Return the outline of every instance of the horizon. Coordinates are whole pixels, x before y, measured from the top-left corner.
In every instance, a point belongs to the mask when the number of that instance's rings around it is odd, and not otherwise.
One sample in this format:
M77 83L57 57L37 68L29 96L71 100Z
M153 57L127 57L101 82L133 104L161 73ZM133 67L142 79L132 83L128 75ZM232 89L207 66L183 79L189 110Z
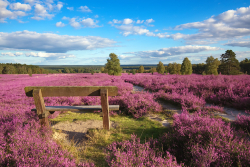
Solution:
M129 0L122 2L118 2L114 0L105 1L97 0L93 0L89 2L83 2L63 0L46 0L42 1L36 0L18 0L14 1L0 0L0 63L15 63L35 65L68 65L72 66L77 65L105 65L110 53L114 53L118 56L121 65L156 65L161 61L164 65L175 62L181 64L184 58L188 57L192 64L204 63L208 56L212 56L220 60L220 56L227 50L233 50L236 54L236 58L240 61L250 57L250 3L243 0L227 0L205 2L201 1L170 1L166 2L158 0L154 1L147 0L142 2Z

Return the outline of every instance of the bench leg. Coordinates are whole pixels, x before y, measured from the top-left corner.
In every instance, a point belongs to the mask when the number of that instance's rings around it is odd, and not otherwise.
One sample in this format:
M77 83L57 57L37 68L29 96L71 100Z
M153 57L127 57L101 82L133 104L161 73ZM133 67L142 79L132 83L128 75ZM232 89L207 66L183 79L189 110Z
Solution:
M38 115L41 126L49 126L49 124L48 117L45 116L46 110L43 97L42 98L42 94L41 89L34 89L33 92L33 97L34 99L37 112L37 116Z
M101 98L101 103L103 115L103 128L107 130L110 130L110 125L109 110L108 95L108 90L106 89L102 89L100 90Z

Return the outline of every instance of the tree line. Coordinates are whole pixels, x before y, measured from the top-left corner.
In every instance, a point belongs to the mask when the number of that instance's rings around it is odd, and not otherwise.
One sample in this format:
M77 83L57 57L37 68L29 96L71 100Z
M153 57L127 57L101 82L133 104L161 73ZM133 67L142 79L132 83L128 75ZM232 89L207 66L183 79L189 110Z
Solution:
M16 63L16 64L9 63L3 64L5 63L0 63L0 74L45 74L49 72L49 71L39 67L40 66L30 65Z
M236 59L236 54L231 50L227 50L225 53L220 56L220 60L217 58L212 57L214 56L207 57L205 63L195 64L192 65L190 60L186 57L183 61L181 65L175 62L174 63L170 63L166 66L160 61L156 68L152 68L149 70L144 70L144 68L142 65L137 69L133 69L126 71L130 74L131 72L132 74L139 73L152 73L157 72L161 74L168 73L170 74L189 75L193 73L205 75L218 75L218 73L225 75L249 74L250 74L250 59L246 59L240 62ZM122 71L119 60L116 54L112 53L109 55L110 59L107 59L107 62L104 67L100 68L102 73L107 73L110 75L120 75Z
M205 63L191 64L191 61L187 57L183 60L182 64L175 63L170 63L166 66L160 61L156 68L154 67L146 71L142 65L137 69L133 69L126 71L130 74L141 73L152 73L157 72L161 74L170 74L189 75L193 73L198 74L208 75L212 74L217 75L220 73L226 75L249 74L250 74L250 59L246 59L240 62L236 58L236 54L231 50L227 50L225 53L221 55L220 60L211 56L206 59ZM99 70L91 67L73 68L54 69L44 69L34 65L19 64L19 63L14 64L10 63L2 64L0 62L0 74L28 74L32 77L32 74L37 74L60 73L93 73L101 71L102 73L106 73L110 75L121 75L122 69L120 66L120 61L117 55L112 53L108 56L110 57L104 67Z
M67 67L63 69L56 69L58 70L52 69L48 69L40 68L39 66L33 65L29 65L17 63L13 64L12 63L8 63L4 64L5 63L0 63L0 74L30 74L28 75L32 76L32 74L37 74L62 73L94 73L100 70L95 70L91 67L73 68L67 68Z

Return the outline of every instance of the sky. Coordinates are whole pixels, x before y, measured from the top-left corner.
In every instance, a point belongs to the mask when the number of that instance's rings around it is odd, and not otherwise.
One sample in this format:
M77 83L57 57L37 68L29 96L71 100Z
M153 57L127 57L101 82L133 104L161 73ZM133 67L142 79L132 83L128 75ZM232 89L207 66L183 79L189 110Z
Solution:
M240 61L246 58L250 58L250 0L244 0L129 0L91 0L87 1L83 0L79 1L59 0L24 0L20 1L14 0L0 0L0 63L18 63L31 65L105 65L110 53L114 53L118 56L121 65L144 64L158 64L160 61L165 64L176 62L181 64L185 57L188 57L192 64L205 63L207 57L212 56L219 59L222 54L227 50L233 50L236 54L236 58Z

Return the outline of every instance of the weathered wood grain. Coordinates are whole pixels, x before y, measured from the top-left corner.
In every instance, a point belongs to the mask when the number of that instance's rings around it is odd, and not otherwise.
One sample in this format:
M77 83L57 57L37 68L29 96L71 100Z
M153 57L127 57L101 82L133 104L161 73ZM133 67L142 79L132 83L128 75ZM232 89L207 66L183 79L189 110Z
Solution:
M93 113L93 110L102 110L102 106L100 105L94 105L90 106L86 105L87 106L46 106L45 109L47 111L83 111L84 113L84 110L92 110ZM119 110L119 105L109 105L109 110ZM36 111L36 109L32 109L31 111Z
M41 89L41 90L43 97L47 97L64 96L68 96L66 97L73 96L100 96L100 90L103 89L107 89L108 91L109 96L116 96L118 92L118 88L115 86L48 86L44 87L25 87L25 90L26 96L31 97L34 95L32 93L34 89Z
M108 95L108 90L106 89L101 89L100 93L101 95L101 102L103 117L103 128L107 130L111 129L110 128L110 124L109 113L109 108L108 97L109 93Z
M37 110L37 114L39 118L40 124L43 126L49 126L48 117L46 117L42 116L46 114L46 110L43 97L42 94L41 89L34 89L33 92L33 96L35 104Z

